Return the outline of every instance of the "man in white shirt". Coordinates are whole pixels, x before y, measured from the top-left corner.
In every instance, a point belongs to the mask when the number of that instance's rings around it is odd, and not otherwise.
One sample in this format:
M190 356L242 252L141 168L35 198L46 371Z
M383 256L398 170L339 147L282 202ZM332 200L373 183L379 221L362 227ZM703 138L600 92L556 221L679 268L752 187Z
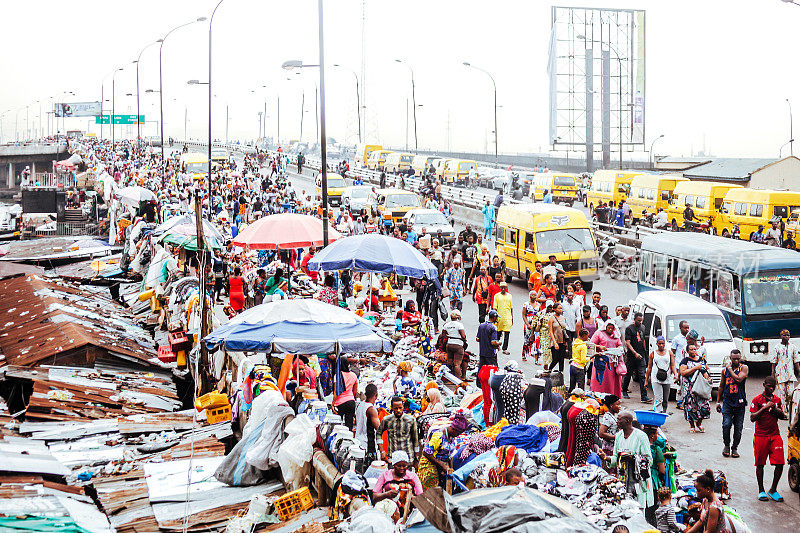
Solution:
M571 285L567 285L565 298L562 303L563 315L567 325L567 329L570 333L574 333L575 326L577 322L581 317L582 303L580 299L575 298L574 289Z
M659 208L654 220L653 227L657 229L665 229L668 225L669 222L668 215L662 208Z
M625 334L626 328L633 323L633 318L630 318L630 308L627 304L620 307L619 313L614 319L618 331L620 332L621 340L624 346L626 341Z
M542 280L546 274L550 274L555 281L558 272L565 273L563 266L559 263L556 262L556 255L549 255L549 263L543 267L542 272Z
M778 221L773 219L771 222L771 226L766 232L765 242L767 245L779 247L781 246L781 232L778 226Z

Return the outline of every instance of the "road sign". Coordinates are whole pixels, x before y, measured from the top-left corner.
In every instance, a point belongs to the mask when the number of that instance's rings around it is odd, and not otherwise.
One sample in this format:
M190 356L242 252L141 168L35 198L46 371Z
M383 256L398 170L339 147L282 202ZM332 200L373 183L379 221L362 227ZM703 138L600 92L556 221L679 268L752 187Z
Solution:
M137 119L137 115L114 115L114 124L119 125L134 125L138 123L143 124L145 123L145 115L138 115L138 122ZM96 124L101 124L106 125L110 124L111 115L96 115Z

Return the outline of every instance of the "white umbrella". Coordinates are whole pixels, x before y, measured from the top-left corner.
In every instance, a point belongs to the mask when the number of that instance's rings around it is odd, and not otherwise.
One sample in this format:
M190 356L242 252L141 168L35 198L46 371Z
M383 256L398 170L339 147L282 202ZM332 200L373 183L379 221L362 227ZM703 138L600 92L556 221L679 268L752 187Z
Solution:
M139 207L140 202L147 201L155 201L156 197L153 192L145 188L138 186L131 186L120 189L116 194L121 203L134 207Z

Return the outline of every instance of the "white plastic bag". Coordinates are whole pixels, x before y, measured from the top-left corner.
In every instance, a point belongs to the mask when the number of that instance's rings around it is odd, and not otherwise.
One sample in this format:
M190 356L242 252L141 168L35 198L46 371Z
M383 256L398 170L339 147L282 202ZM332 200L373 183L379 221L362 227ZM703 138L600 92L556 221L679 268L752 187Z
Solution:
M292 491L307 485L310 481L311 464L313 449L313 444L316 439L316 424L304 413L295 417L286 427L285 431L288 436L278 450L276 459L280 466L284 480Z
M247 437L254 427L258 426L265 419L270 408L280 403L287 403L280 392L270 389L261 392L257 397L253 399L250 415L246 424L243 430L243 440Z

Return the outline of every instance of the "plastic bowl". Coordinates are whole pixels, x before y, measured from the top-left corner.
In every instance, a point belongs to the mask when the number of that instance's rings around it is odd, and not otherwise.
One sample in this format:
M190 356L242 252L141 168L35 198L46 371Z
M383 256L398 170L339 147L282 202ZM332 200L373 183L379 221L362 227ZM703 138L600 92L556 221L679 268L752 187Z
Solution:
M638 422L643 425L659 427L663 425L667 418L667 413L659 413L647 410L636 410L635 412Z

